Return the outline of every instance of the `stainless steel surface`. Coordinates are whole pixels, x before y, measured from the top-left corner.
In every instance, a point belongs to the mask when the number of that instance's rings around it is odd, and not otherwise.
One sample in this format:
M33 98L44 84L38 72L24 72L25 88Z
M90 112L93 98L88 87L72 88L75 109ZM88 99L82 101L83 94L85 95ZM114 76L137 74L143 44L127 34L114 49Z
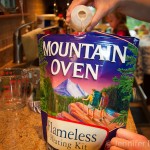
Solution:
M28 104L31 110L38 113L41 113L40 101L33 101L32 99L28 101Z
M140 91L142 96L143 96L143 100L145 100L146 102L147 98L147 97L144 91L140 85L138 85L139 91Z
M135 77L133 88L133 102L137 102L142 101L144 103L146 103L147 99L147 96L144 91L141 85L137 83L139 82L137 80Z
M13 62L17 64L19 64L23 63L23 46L21 36L21 31L22 29L31 25L35 24L35 22L30 22L25 24L24 24L17 28L13 35ZM56 25L52 26L50 26L43 29L42 30L42 31L54 29L54 28L58 28L58 26Z
M21 19L21 24L25 24L24 14L23 5L24 5L23 0L19 0L21 12L22 20Z
M14 33L13 36L13 62L19 64L23 62L23 47L21 37L21 31L23 28L28 26L34 23L35 22L30 22L25 24L24 24L18 27Z

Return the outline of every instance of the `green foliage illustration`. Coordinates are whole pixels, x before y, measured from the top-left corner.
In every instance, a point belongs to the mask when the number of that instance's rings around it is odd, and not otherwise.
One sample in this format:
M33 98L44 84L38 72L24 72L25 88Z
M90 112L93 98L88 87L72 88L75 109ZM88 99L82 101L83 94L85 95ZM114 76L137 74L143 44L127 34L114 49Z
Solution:
M118 70L121 74L120 78L116 77L113 78L113 82L114 81L118 83L118 86L117 87L120 92L120 93L122 96L122 101L126 101L126 100L130 101L131 100L133 96L132 95L132 89L134 78L133 74L134 76L134 74L136 62L137 50L137 48L133 45L129 43L128 45L128 49L134 54L131 56L127 56L126 61L127 61L126 66L128 66L128 68L126 69L119 68Z
M123 111L120 112L120 115L112 120L111 121L110 123L117 123L118 125L122 125L122 126L126 125L127 120L128 112L123 110Z
M47 75L46 77L47 72L46 74L46 65L48 64L46 60L45 59L43 51L43 41L41 38L39 41L39 52L40 68L40 89L41 105L41 109L46 112L47 112L49 100L54 98L54 94L53 89L51 84L50 79Z
M126 66L128 66L128 68L126 69L119 68L118 70L121 74L122 75L118 78L119 77L114 77L113 80L114 81L119 84L115 85L117 86L111 87L111 93L113 89L117 92L117 96L114 100L113 97L111 100L113 101L111 105L116 110L120 113L120 115L112 120L111 123L118 123L120 125L125 125L126 123L128 111L129 104L133 97L132 94L132 89L134 78L134 74L136 62L136 57L138 52L136 47L133 45L129 43L128 45L128 49L132 52L133 55L131 56L127 56L126 62ZM116 93L114 94L111 95L116 95ZM109 89L106 90L110 90L110 87Z
M128 49L131 51L132 55L133 56L127 56L126 59L126 64L127 68L126 69L120 68L118 70L120 73L121 74L120 77L115 77L114 76L113 81L118 84L114 85L113 85L107 88L104 88L103 91L106 91L109 96L110 101L109 102L108 107L111 108L116 111L119 112L120 115L112 120L111 123L117 123L120 125L125 125L126 123L128 112L129 104L133 97L132 94L132 89L134 78L134 73L136 65L136 57L138 52L137 48L133 45L129 43L128 45Z

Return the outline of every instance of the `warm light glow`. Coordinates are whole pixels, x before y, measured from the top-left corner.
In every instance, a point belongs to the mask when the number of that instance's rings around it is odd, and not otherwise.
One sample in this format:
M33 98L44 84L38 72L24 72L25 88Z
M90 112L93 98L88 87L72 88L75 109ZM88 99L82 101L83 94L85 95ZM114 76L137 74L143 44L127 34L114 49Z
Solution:
M68 1L67 4L68 7L70 5Z

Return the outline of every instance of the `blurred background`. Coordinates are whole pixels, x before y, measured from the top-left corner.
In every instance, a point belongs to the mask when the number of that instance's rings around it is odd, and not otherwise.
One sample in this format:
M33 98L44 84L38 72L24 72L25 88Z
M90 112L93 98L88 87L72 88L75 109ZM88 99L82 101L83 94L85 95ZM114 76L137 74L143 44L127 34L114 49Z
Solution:
M2 68L8 66L24 66L27 64L38 65L38 60L37 43L35 35L41 32L48 34L58 33L60 34L71 33L76 32L66 25L65 22L66 11L72 0L29 0L31 1L23 0L0 0L0 67ZM129 35L140 39L139 52L137 62L137 66L135 74L135 80L136 82L133 88L134 94L134 99L131 103L130 107L136 126L138 132L146 136L150 139L150 83L150 45L150 24L146 22L140 21L127 16L126 16L125 21L122 23L125 24L125 29L129 30ZM109 33L117 34L111 25L112 21L109 16L103 18L93 30ZM91 7L89 7L94 15L95 9ZM119 32L120 36L123 34L124 36L124 32Z

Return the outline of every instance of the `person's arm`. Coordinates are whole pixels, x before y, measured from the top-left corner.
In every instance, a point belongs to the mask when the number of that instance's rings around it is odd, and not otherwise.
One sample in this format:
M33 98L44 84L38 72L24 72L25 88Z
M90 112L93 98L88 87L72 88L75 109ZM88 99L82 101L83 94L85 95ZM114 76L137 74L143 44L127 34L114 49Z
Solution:
M110 150L150 150L150 142L145 136L135 133L132 132L126 129L121 128L117 130L116 137L112 138L111 142L110 143L111 145Z
M92 6L96 8L96 10L95 15L94 15L92 20L90 24L86 30L89 31L95 26L96 26L99 21L109 12L117 7L120 0L73 0L67 11L66 18L66 23L69 23L70 21L71 13L75 6L81 5Z
M150 22L150 0L121 0L119 4L118 11L128 16L130 16L134 18L148 22Z
M87 101L90 99L91 95L90 94L87 98L83 98L82 100Z
M69 23L70 21L70 19L71 13L74 7L78 5L82 5L93 6L96 8L96 12L92 19L90 24L87 29L87 31L89 31L95 26L96 26L99 21L108 13L115 9L116 9L120 12L125 14L126 15L145 21L150 22L150 16L149 18L150 10L150 0L73 0L73 1L69 7L67 13L66 18L66 22Z
M86 101L90 100L88 98L83 98L82 100Z

